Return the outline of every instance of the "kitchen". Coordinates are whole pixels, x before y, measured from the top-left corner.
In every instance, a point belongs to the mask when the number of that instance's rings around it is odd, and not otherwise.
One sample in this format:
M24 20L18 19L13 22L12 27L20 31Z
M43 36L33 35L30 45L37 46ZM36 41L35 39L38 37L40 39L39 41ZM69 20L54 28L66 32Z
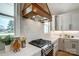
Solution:
M79 19L78 21L79 14L77 13L79 13L78 8L79 4L75 4L69 3L71 4L67 4L49 3L45 4L45 3L42 4L38 3L40 4L35 3L31 4L32 3L15 3L14 6L14 15L15 19L14 23L15 33L15 38L18 37L25 37L26 39L26 46L25 48L21 48L20 51L15 53L16 52L10 51L10 47L8 46L5 47L5 51L1 53L0 54L0 55L5 56L48 56L46 55L51 56L57 56L58 51L63 51L74 56L77 55L75 56L79 55L78 49L79 43L78 45L79 39L78 41L79 37L79 33L78 29L79 31L78 23ZM42 6L40 7L37 6ZM62 54L61 56L63 56ZM65 54L64 56L66 56ZM69 56L68 54L67 56ZM43 8L44 7L46 8ZM65 7L67 8L64 8Z

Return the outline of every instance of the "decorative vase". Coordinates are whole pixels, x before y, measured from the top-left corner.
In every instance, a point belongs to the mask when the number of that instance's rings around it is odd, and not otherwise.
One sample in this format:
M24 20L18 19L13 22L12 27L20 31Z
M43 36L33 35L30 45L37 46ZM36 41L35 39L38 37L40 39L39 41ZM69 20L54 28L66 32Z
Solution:
M16 38L15 39L13 45L12 43L12 48L14 52L16 52L20 51L21 45L20 38L18 37Z

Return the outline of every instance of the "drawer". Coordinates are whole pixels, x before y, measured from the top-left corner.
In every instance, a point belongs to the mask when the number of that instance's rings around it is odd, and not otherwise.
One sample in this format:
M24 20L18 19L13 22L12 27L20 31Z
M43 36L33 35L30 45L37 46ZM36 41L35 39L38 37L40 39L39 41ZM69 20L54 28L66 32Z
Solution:
M78 40L74 39L69 40L74 43L78 43Z

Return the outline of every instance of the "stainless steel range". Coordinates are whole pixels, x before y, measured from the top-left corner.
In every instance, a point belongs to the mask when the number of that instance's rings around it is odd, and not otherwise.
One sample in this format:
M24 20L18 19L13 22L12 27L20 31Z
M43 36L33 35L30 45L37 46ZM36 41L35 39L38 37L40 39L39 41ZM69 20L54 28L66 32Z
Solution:
M28 43L31 44L37 47L41 48L41 55L43 56L48 55L50 51L53 50L53 44L50 42L52 41L40 39L35 39L37 40L33 40L30 42ZM52 51L52 52L53 52L54 51ZM53 55L53 54L52 53L52 55Z

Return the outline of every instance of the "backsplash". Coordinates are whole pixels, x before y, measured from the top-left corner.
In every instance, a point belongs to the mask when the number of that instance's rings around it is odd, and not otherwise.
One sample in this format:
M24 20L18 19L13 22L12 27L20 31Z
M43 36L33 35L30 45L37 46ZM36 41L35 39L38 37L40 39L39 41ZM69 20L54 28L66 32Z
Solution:
M52 31L48 33L45 35L53 37L54 35L54 37L57 36L61 37L59 36L64 37L66 35L77 37L79 37L79 31Z

